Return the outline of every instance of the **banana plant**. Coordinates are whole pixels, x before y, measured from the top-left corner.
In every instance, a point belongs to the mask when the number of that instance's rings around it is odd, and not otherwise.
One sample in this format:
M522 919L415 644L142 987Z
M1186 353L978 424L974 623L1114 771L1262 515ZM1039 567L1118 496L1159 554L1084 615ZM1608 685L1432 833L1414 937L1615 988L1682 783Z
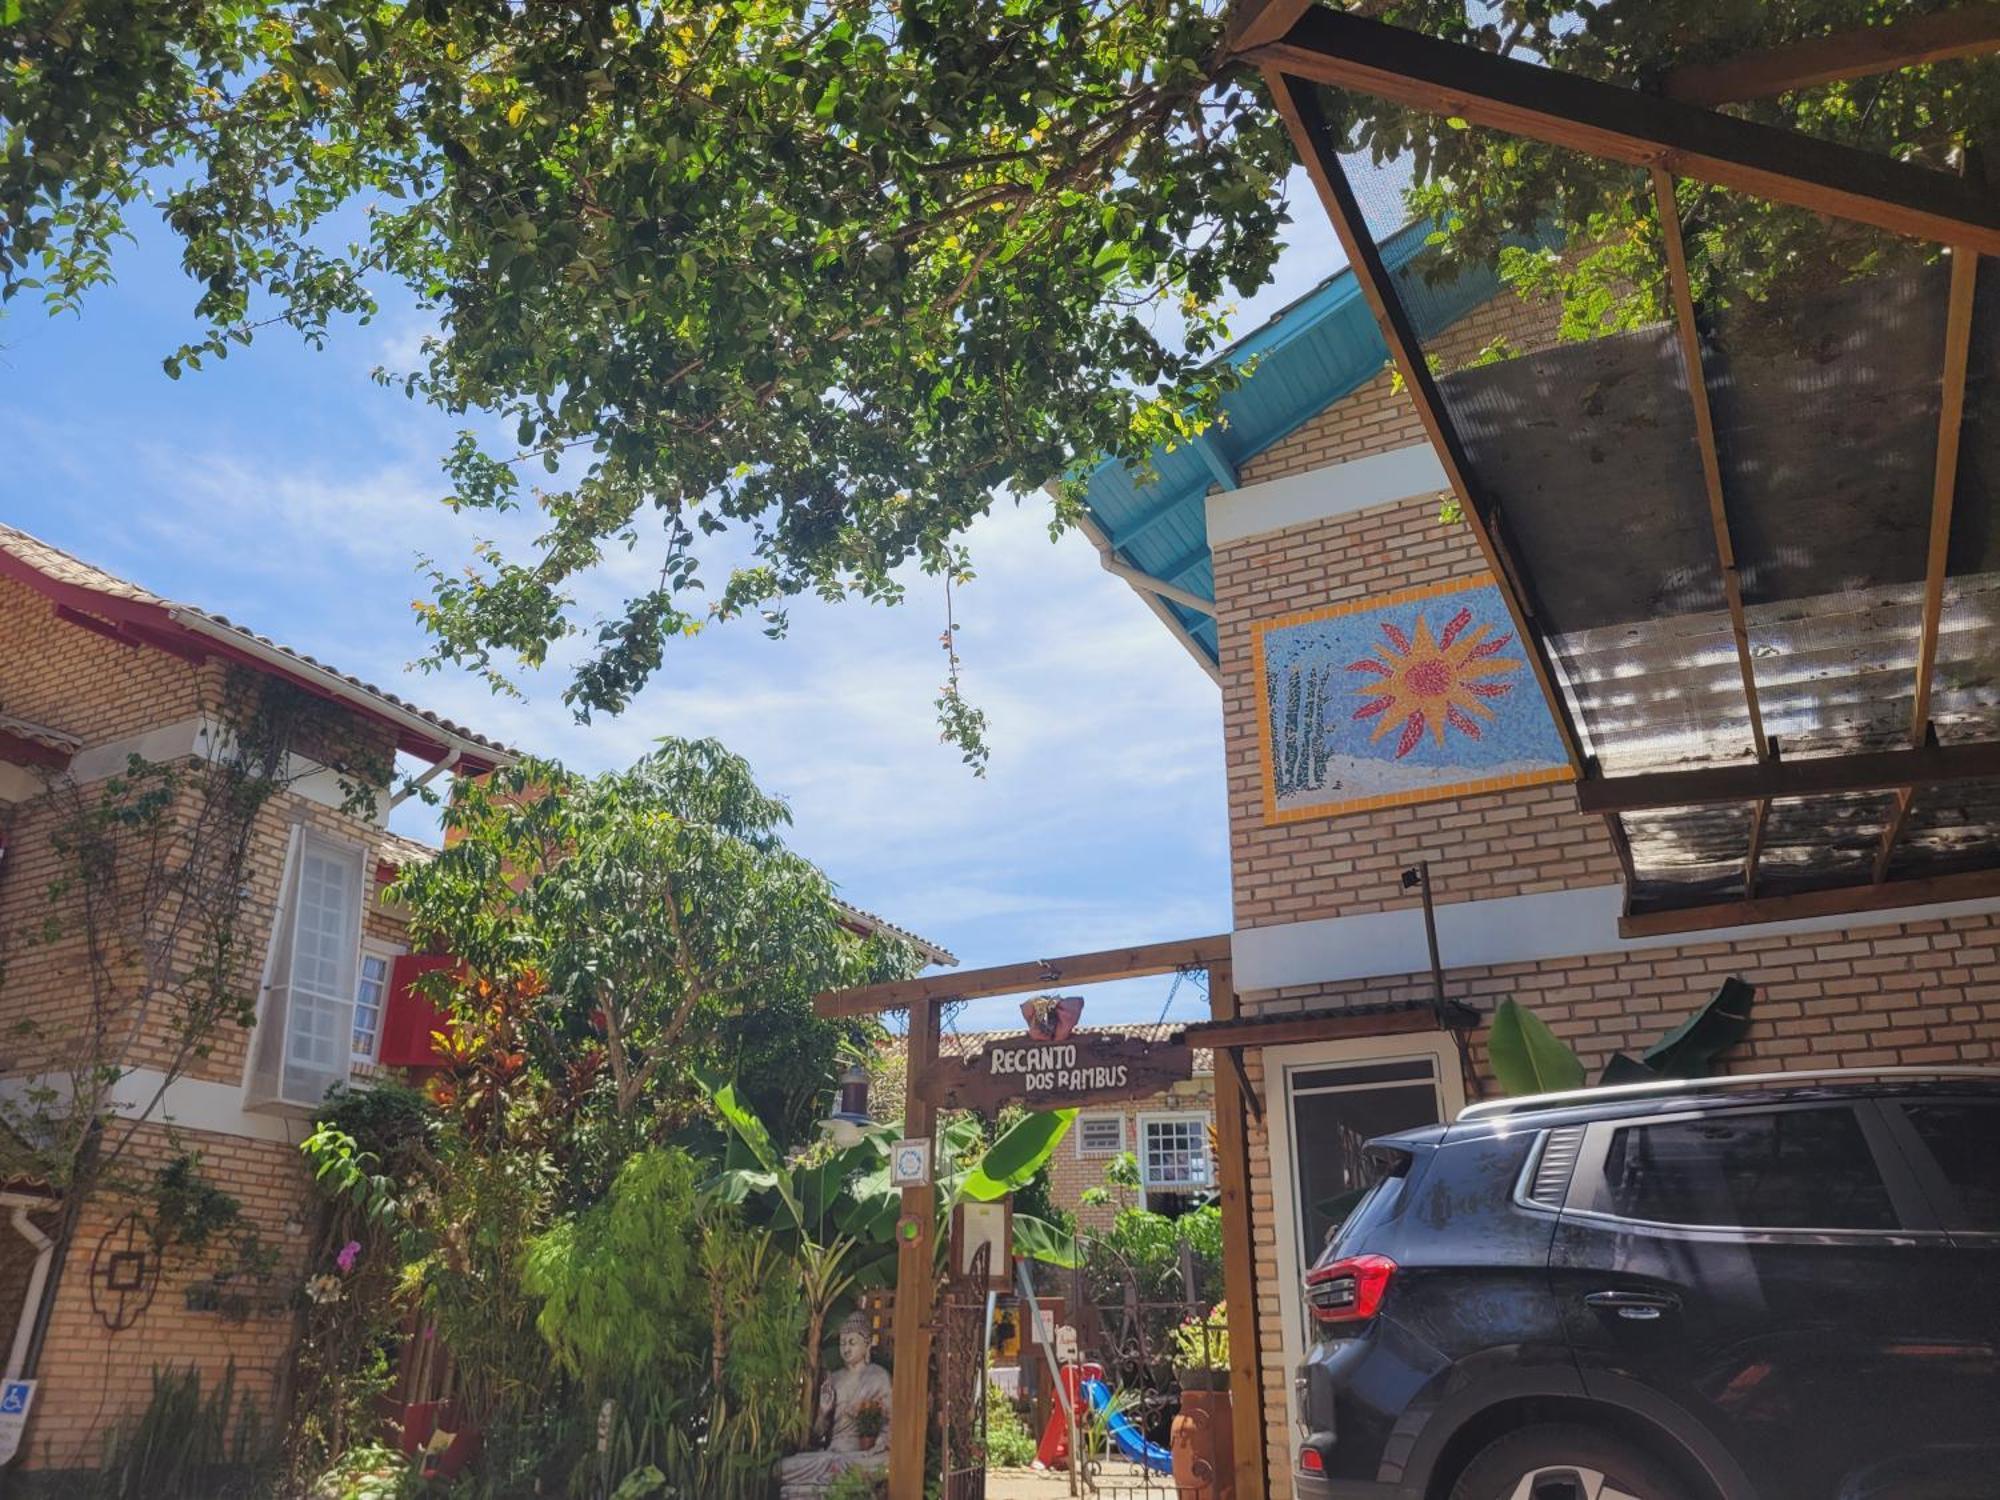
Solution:
M893 1281L896 1224L901 1214L901 1196L890 1180L889 1150L901 1127L887 1124L869 1126L855 1146L789 1163L781 1157L762 1121L740 1100L732 1083L706 1079L703 1083L730 1135L722 1171L708 1185L721 1199L748 1207L796 1251L840 1236L854 1242L846 1269L856 1291ZM938 1137L937 1203L941 1228L954 1206L963 1201L995 1201L1030 1181L1048 1161L1075 1120L1073 1109L1026 1114L984 1148L977 1123L963 1116L946 1121ZM1015 1214L1013 1252L1065 1268L1076 1263L1074 1246L1056 1227L1034 1216Z
M1739 1042L1751 1024L1755 987L1737 977L1729 977L1710 1000L1635 1059L1621 1052L1611 1055L1595 1086L1710 1076L1719 1058ZM1515 1096L1585 1088L1587 1073L1581 1059L1532 1012L1510 997L1495 1009L1489 1036L1489 1053L1494 1074L1505 1093Z

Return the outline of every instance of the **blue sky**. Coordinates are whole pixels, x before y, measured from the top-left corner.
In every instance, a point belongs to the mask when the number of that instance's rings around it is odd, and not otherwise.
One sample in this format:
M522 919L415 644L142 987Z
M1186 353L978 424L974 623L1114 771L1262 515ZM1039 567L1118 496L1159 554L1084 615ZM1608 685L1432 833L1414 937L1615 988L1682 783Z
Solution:
M623 716L581 727L560 702L561 670L526 680L525 702L496 697L470 674L408 671L426 645L409 606L422 593L417 554L456 564L493 522L450 514L438 462L458 424L369 381L373 367L409 368L428 324L408 303L389 302L373 325L340 327L321 353L274 329L225 361L171 382L159 362L187 336L193 293L166 235L151 230L121 260L119 284L96 293L80 317L48 318L27 298L0 317L0 431L6 435L0 518L157 591L202 605L487 733L591 771L631 762L659 735L716 736L752 762L762 784L791 802L795 845L825 868L848 900L926 934L974 966L1219 931L1229 924L1219 693L1125 585L1103 573L1083 537L1047 540L1045 506L1003 503L968 536L980 577L956 598L967 694L990 716L991 773L976 781L937 739L933 703L942 674L940 585L917 579L903 608L797 603L788 639L769 642L752 625L714 628L670 651L663 671ZM1235 327L1246 330L1333 269L1337 252L1306 190L1291 199L1311 228L1281 264L1278 281L1242 305ZM1153 1019L1171 979L1108 987L1093 996L1088 1020ZM637 556L615 561L582 600L586 614L607 609L652 568ZM1011 1001L971 1006L960 1026L1017 1024ZM423 836L429 814L409 804L396 825ZM1172 1014L1193 1018L1192 986L1184 986Z

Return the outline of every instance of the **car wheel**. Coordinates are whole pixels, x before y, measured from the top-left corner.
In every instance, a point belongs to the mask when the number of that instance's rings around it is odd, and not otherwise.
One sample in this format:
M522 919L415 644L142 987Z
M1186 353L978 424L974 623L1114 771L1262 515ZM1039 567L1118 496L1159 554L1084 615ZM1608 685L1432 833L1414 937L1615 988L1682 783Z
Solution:
M1695 1500L1695 1494L1673 1471L1644 1449L1608 1433L1583 1425L1543 1424L1521 1429L1498 1439L1476 1454L1450 1491L1450 1500Z

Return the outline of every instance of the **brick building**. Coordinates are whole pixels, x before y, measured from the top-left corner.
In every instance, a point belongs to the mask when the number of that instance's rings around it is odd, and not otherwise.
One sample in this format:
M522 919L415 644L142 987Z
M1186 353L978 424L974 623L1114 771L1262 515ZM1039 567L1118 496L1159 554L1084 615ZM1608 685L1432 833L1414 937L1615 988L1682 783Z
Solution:
M508 758L504 747L207 612L148 593L10 527L0 527L0 827L0 931L8 935L0 1024L29 1041L9 1049L5 1084L18 1111L30 1084L64 1085L91 1012L87 938L72 901L47 890L64 865L50 839L65 807L89 806L135 756L159 765L213 753L233 731L222 718L231 695L273 679L302 689L313 706L310 733L294 745L249 833L236 986L259 999L256 1028L216 1024L199 1056L178 1056L169 1007L120 1014L135 1036L117 1051L108 1140L133 1127L117 1176L141 1182L175 1156L198 1156L201 1175L240 1201L246 1223L278 1261L271 1279L241 1299L205 1295L206 1266L156 1254L129 1197L101 1191L85 1210L64 1265L49 1264L25 1229L0 1238L0 1326L13 1341L9 1375L23 1369L38 1309L29 1285L55 1287L32 1372L40 1384L23 1451L27 1467L63 1470L94 1465L109 1427L147 1402L155 1365L198 1366L208 1389L232 1361L242 1395L270 1415L295 1324L290 1291L307 1268L308 1186L297 1145L325 1088L376 1065L395 961L405 950L402 916L380 894L399 866L425 850L386 829L392 768L437 765L475 774ZM65 924L56 941L25 940L46 916ZM54 1223L46 1200L28 1210L29 1228ZM308 964L319 938L324 965Z
M1697 842L1637 847L1649 824L1582 812L1569 767L1507 765L1458 785L1349 798L1330 771L1306 793L1278 786L1272 753L1289 754L1293 707L1269 641L1300 622L1341 621L1371 610L1401 630L1444 628L1464 590L1492 582L1471 528L1443 514L1448 482L1411 399L1388 369L1378 327L1350 272L1339 273L1241 343L1236 353L1259 361L1217 428L1157 458L1146 480L1108 464L1091 479L1087 535L1220 688L1230 833L1233 923L1227 947L1242 1015L1253 1022L1348 1008L1406 1014L1433 994L1419 897L1401 874L1426 860L1435 892L1445 994L1478 1017L1468 1037L1441 1029L1239 1049L1253 1103L1245 1119L1267 1494L1288 1498L1295 1436L1291 1376L1309 1337L1299 1278L1332 1223L1321 1209L1355 1177L1355 1146L1367 1136L1444 1117L1493 1084L1485 1059L1485 1021L1502 998L1526 1003L1594 1069L1615 1051L1640 1051L1734 974L1758 986L1754 1025L1726 1064L1734 1070L1992 1062L2000 1045L2000 898L1949 878L1895 887L1890 849L1910 833L1888 794L1869 800L1866 827L1836 833L1781 798L1740 810L1758 831L1717 878ZM1491 346L1526 364L1555 345L1556 308L1521 300L1478 275L1435 286L1414 273L1425 225L1386 238L1382 252L1437 366L1451 373ZM1768 716L1836 712L1834 643L1804 641L1760 655ZM1877 591L1882 614L1862 639L1882 657L1880 686L1854 688L1866 714L1868 694L1895 691L1893 733L1906 735L1913 667L1915 615ZM1953 716L1992 720L1989 673L1938 677ZM1605 680L1584 670L1566 684L1580 721L1600 733L1612 717ZM1337 667L1331 684L1342 723L1377 709ZM1718 894L1676 896L1646 916L1633 903L1684 878ZM1988 644L1970 616L1940 651L1978 658ZM1780 662L1821 690L1811 703L1781 697ZM1727 688L1737 669L1721 615L1713 671ZM1570 417L1518 407L1513 421L1560 428ZM1975 818L1946 806L1932 817L1969 838ZM1382 673L1359 651L1346 670L1371 683ZM1428 728L1410 737L1414 761L1436 748ZM1837 848L1845 874L1829 880L1823 865ZM1752 639L1779 617L1751 612ZM1520 661L1520 694L1541 698Z
M159 597L9 527L0 526L0 1026L10 1041L0 1071L8 1127L34 1116L33 1087L62 1088L81 1058L113 1064L107 1141L132 1131L115 1176L139 1185L176 1157L197 1156L201 1177L240 1201L245 1223L277 1261L268 1276L215 1284L211 1259L155 1252L141 1197L106 1189L90 1199L63 1265L42 1250L58 1210L52 1192L32 1180L0 1186L0 1335L9 1378L28 1370L39 1382L21 1463L44 1472L92 1468L102 1456L107 1433L148 1402L154 1367L199 1368L207 1391L233 1362L238 1393L268 1418L281 1414L298 1291L306 1266L314 1210L299 1145L326 1090L390 1066L426 1063L435 1014L407 981L434 960L406 953L405 916L382 893L399 868L432 852L385 827L399 786L443 772L479 775L512 757L507 748L205 611ZM290 684L312 708L275 779L278 789L249 825L233 979L236 993L255 996L255 1027L220 1021L192 1057L179 1051L169 1004L114 1011L133 1037L107 1053L86 1050L93 1009L88 943L73 896L48 889L66 867L51 838L68 809L91 804L135 756L160 765L209 759L235 735L224 707L263 683ZM856 932L886 931L913 943L927 963L954 963L950 954L865 912L844 908ZM41 1287L54 1288L37 1334Z

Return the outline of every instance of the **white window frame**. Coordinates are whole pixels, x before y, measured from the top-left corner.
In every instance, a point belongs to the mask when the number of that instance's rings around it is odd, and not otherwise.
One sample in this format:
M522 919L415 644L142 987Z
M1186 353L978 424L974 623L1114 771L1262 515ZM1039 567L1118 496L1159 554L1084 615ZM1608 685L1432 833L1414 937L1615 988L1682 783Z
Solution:
M1216 1163L1208 1145L1207 1135L1214 1116L1207 1110L1141 1112L1137 1117L1135 1145L1139 1171L1142 1205L1150 1209L1153 1193L1182 1194L1212 1190L1216 1187ZM1147 1132L1150 1125L1196 1123L1206 1169L1201 1180L1181 1183L1154 1183L1149 1178Z
M341 1082L352 1077L351 1042L354 994L359 982L362 936L372 895L370 851L363 845L298 821L292 825L261 978L257 1022L246 1056L242 1087L245 1110L300 1114L318 1105L284 1097L283 1084L291 1021L293 945L295 941L304 848L309 839L358 862L352 956L344 1022L349 1045L338 1052L343 1062ZM268 1095L259 1088L258 1066L267 1046L275 1049L275 1062ZM274 1014L281 993L284 1001L284 1012Z
M1278 1275L1285 1370L1296 1370L1305 1362L1307 1313L1302 1294L1303 1263L1299 1240L1296 1143L1292 1132L1293 1080L1300 1073L1335 1067L1425 1061L1432 1063L1441 1121L1451 1121L1466 1104L1460 1054L1450 1033L1437 1032L1358 1038L1262 1049ZM1297 1393L1286 1383L1286 1402L1293 1431L1301 1430Z
M1076 1155L1078 1160L1105 1160L1114 1159L1126 1150L1126 1115L1121 1112L1093 1111L1080 1114L1076 1123ZM1086 1124L1114 1121L1118 1130L1118 1143L1112 1150L1086 1149Z
M408 952L404 947L377 939L363 937L356 969L355 1013L358 1018L361 1007L361 986L364 980L367 961L380 958L384 965L382 994L378 1006L371 1047L365 1052L356 1047L351 1051L353 1064L371 1066L376 1064L393 980L395 960Z

